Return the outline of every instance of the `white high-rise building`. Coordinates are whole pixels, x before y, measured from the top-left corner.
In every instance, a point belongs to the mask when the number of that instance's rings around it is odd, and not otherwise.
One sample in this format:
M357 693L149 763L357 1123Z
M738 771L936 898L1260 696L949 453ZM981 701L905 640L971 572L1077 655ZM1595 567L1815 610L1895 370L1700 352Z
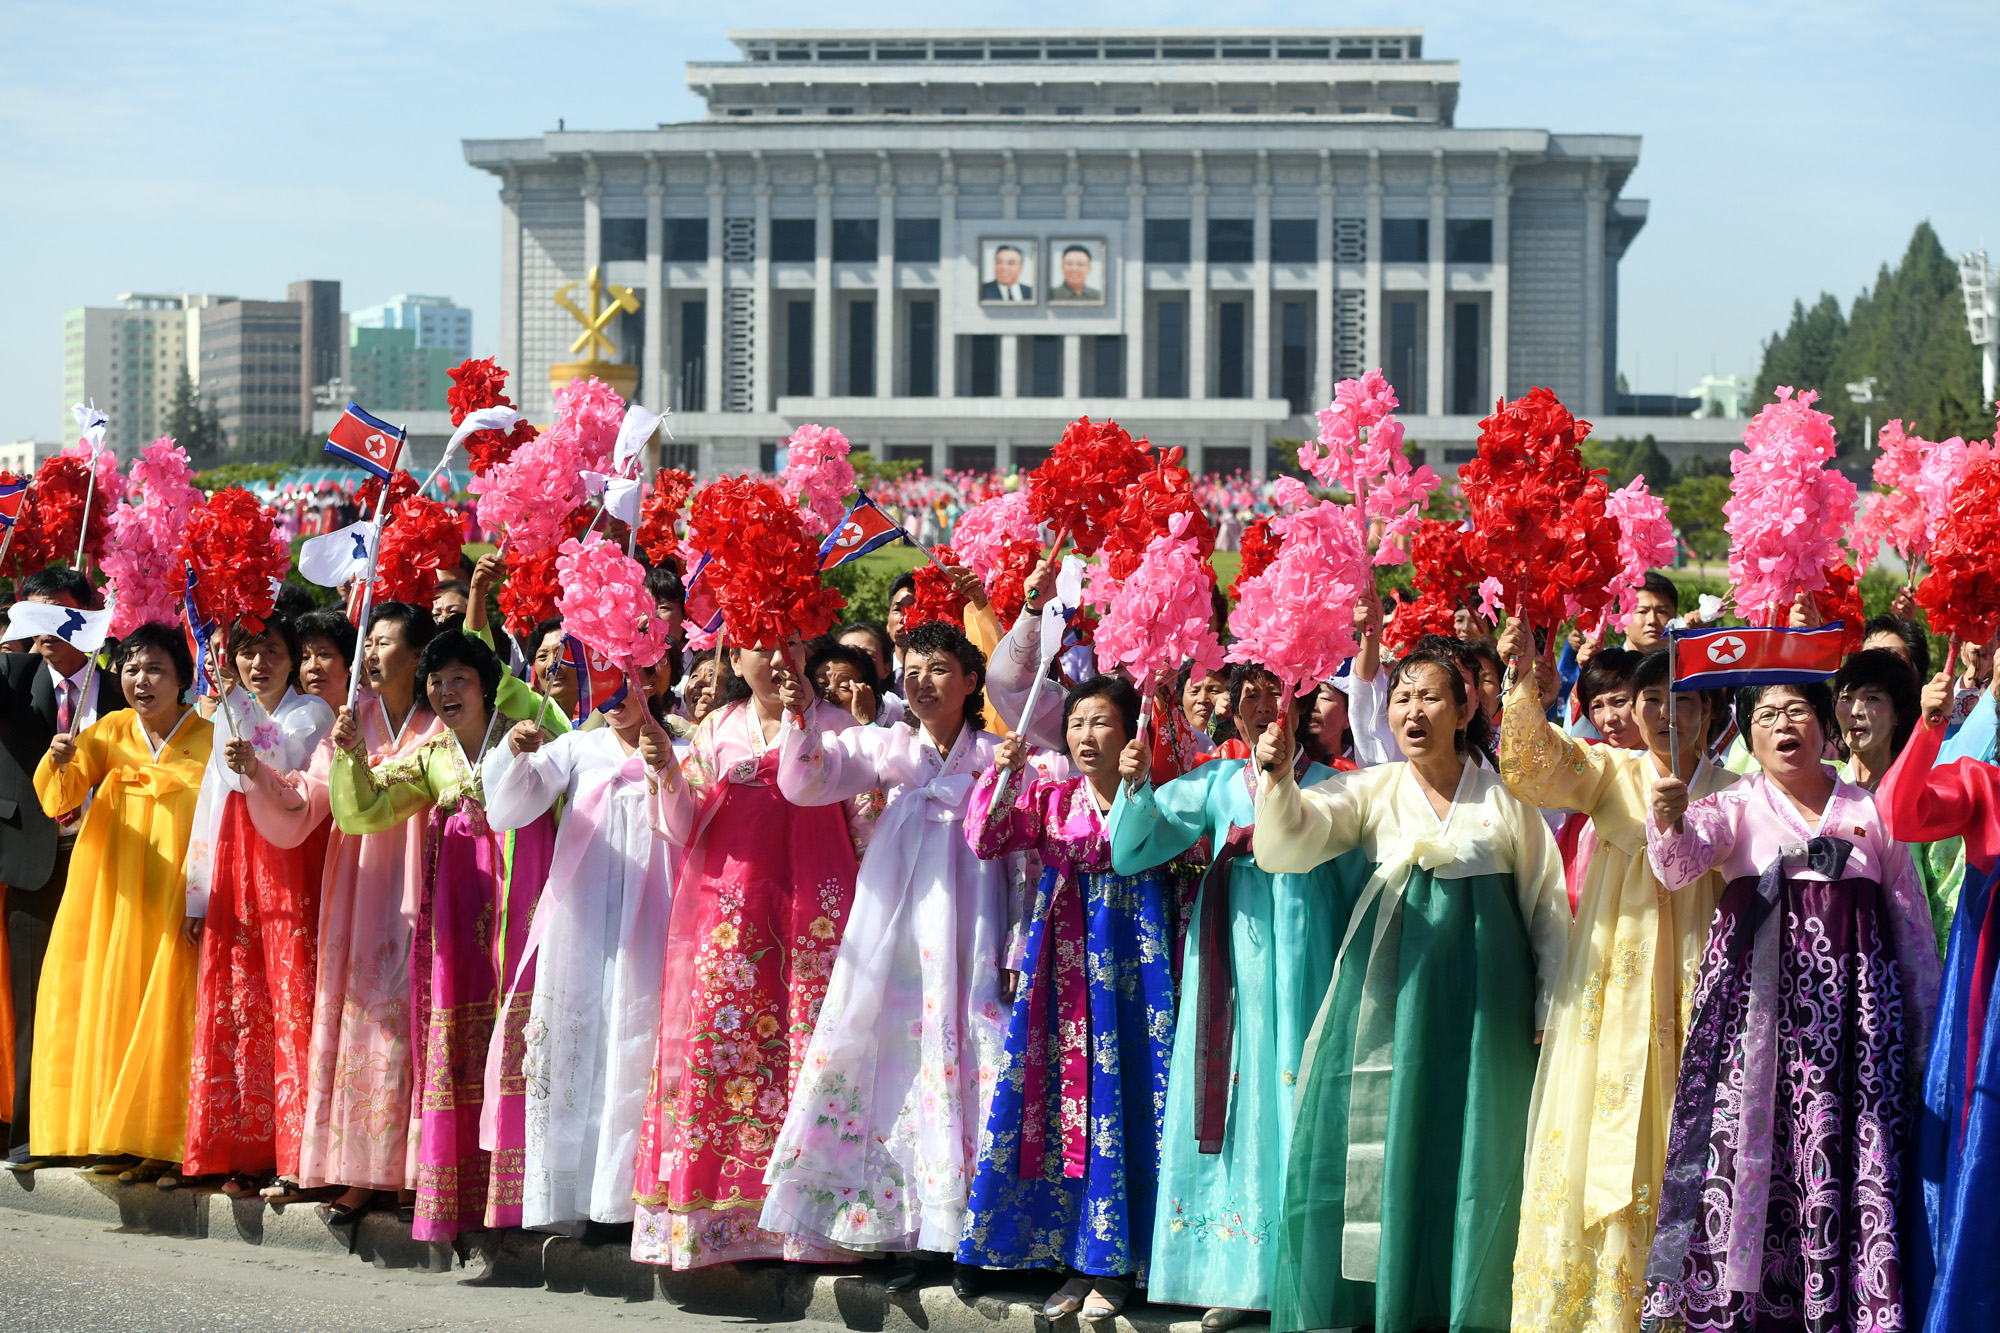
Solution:
M1544 384L1606 434L1653 435L1673 452L1732 439L1717 421L1615 418L1619 259L1646 222L1646 201L1621 197L1640 150L1637 135L1458 127L1459 63L1427 56L1420 28L779 31L732 33L740 60L689 64L686 80L708 103L705 119L650 128L465 142L466 160L501 183L501 355L515 399L538 421L552 411L548 374L582 331L553 297L591 273L639 293L642 308L609 321L619 360L638 367L641 401L675 411L674 438L705 472L769 465L776 444L803 421L836 425L878 456L966 470L1036 463L1075 415L1112 416L1206 471L1264 470L1269 440L1310 435L1337 379L1381 365L1401 398L1408 435L1439 466L1471 458L1478 422L1496 400Z
M63 395L58 438L74 443L77 428L70 408L77 403L93 403L111 418L105 441L127 460L166 431L178 377L197 365L198 313L202 307L236 298L194 294L123 293L118 307L74 309L65 315Z
M471 311L454 304L449 297L411 294L400 294L380 304L348 312L347 319L350 328L410 329L416 332L416 347L420 349L437 348L449 350L462 359L471 355L472 336Z

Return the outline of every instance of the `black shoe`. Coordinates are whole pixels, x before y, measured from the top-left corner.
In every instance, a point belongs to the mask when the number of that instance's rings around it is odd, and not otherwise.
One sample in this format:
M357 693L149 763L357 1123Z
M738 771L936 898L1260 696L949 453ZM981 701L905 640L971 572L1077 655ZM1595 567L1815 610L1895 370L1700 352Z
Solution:
M922 1264L918 1255L914 1253L903 1253L892 1256L885 1267L882 1283L886 1291L897 1293L914 1290L920 1285L922 1276Z
M960 1263L954 1263L952 1286L955 1295L962 1300L971 1301L977 1298L983 1292L985 1284L984 1271L977 1266Z

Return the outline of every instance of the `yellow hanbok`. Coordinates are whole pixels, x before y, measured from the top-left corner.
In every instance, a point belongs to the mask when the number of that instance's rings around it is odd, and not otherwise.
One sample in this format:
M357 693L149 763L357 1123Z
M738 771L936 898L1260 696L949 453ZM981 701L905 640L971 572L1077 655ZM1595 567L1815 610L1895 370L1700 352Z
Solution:
M1579 810L1591 817L1595 835L1562 970L1547 1020L1530 1109L1521 1222L1514 1263L1512 1326L1518 1333L1628 1333L1639 1326L1644 1269L1652 1243L1683 1040L1722 879L1714 872L1679 892L1665 893L1647 861L1645 827L1656 770L1649 753L1584 743L1550 725L1528 694L1526 677L1511 693L1503 714L1499 758L1502 781L1520 801L1546 808ZM1705 760L1688 783L1697 800L1734 783L1737 775Z
M212 725L189 709L155 756L136 711L114 711L80 733L74 761L58 770L45 755L33 778L42 809L53 818L75 809L96 792L79 830L63 899L54 922L40 982L31 1093L32 1151L36 1156L133 1155L177 1163L183 1157L199 951L180 937L186 907L184 863L199 789L211 747Z

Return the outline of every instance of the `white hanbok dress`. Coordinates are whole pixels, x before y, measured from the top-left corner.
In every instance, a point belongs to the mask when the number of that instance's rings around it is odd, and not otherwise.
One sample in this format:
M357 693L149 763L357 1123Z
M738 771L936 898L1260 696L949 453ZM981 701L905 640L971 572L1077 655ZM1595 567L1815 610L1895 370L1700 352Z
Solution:
M953 1251L959 1243L977 1152L1004 1046L1007 1010L998 994L999 973L1010 925L1020 909L1006 864L979 859L966 840L963 821L975 781L992 763L1000 738L967 726L943 755L925 732L903 726L855 728L831 735L785 721L777 782L786 799L801 805L828 805L881 787L887 800L859 869L854 903L821 1009L767 1173L762 1227L858 1251Z
M647 816L647 767L637 751L628 757L611 727L561 734L527 755L498 744L482 761L487 820L498 831L524 827L562 799L567 802L554 847L549 878L536 907L520 969L508 982L507 1011L532 962L530 1010L524 1034L525 1130L522 1226L578 1230L585 1219L614 1224L633 1221L635 1156L653 1068L672 884L670 846L656 835ZM488 1083L496 1083L501 1042L493 1042Z

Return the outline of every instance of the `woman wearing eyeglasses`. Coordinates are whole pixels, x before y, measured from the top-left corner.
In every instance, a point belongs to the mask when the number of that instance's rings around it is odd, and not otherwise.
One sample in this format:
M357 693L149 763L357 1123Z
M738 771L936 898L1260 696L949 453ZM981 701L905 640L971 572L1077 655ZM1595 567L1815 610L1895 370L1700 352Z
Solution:
M1847 1328L1906 1327L1897 1236L1911 1087L1921 1076L1940 973L1927 900L1906 847L1898 843L1868 791L1838 778L1821 760L1833 721L1833 698L1825 683L1745 687L1737 695L1738 723L1761 770L1732 787L1690 803L1685 782L1667 776L1653 783L1647 855L1667 891L1681 890L1717 870L1724 881L1697 987L1673 1110L1655 1240L1645 1275L1647 1318L1682 1320L1689 1329L1744 1329L1778 1323Z

